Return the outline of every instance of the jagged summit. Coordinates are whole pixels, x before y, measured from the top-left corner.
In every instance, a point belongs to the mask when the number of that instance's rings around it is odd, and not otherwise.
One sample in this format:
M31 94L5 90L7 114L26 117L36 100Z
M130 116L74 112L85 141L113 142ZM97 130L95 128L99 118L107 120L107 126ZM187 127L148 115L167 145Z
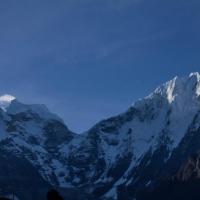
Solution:
M1 96L0 97L0 108L2 108L5 112L7 108L8 108L12 101L16 99L17 98L11 95L6 94Z
M200 108L200 75L197 71L193 73L188 74L190 75L184 77L180 77L176 76L171 80L165 83L158 87L149 95L144 98L139 99L139 101L134 102L131 107L140 108L144 108L146 105L153 106L153 103L155 107L157 107L159 103L160 104L171 107L171 109L178 113L185 113L187 116L192 113L196 113Z
M197 77L200 81L200 73L198 72L193 72L191 73L190 73L189 77Z
M179 77L177 76L175 77L171 80L163 84L157 88L155 89L156 90L144 99L153 98L154 98L158 96L161 96L167 99L168 103L173 103L173 102L184 98L186 100L196 100L197 98L200 94L200 76L199 72L193 72L195 73L190 73L189 76L183 77Z
M156 129L151 136L155 137L156 133L162 132L167 133L171 141L171 149L175 148L180 142L194 118L200 111L200 73L196 72L192 73L185 77L179 77L177 76L171 80L163 84L157 88L150 95L135 102L132 106L132 110L136 109L137 111L141 113L142 119L144 121L151 115L150 119L152 119L151 123L155 123L155 127L156 126L160 125L164 127L160 130ZM145 131L145 135L144 139L148 138L150 131ZM167 120L167 124L165 128L165 126ZM144 125L142 122L142 126ZM163 130L167 129L167 131ZM151 130L151 128L148 129Z

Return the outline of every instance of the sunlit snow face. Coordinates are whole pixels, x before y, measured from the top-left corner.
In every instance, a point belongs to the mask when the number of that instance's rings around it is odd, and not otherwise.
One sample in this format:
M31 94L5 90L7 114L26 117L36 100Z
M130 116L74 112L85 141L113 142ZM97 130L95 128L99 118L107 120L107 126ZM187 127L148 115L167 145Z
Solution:
M6 94L0 97L0 106L5 112L6 110L6 109L10 104L12 101L16 99L15 97L7 94Z

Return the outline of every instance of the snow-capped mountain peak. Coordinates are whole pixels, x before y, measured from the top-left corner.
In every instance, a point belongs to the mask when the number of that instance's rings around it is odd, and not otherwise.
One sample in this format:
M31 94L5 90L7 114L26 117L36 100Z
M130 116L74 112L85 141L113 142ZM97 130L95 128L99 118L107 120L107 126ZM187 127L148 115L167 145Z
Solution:
M184 77L176 77L166 83L165 83L158 87L155 91L145 98L138 101L131 106L136 109L141 111L145 117L146 112L148 114L152 111L154 118L159 119L167 113L166 118L168 118L168 123L167 128L165 127L168 131L170 139L172 142L170 148L175 148L179 143L183 137L189 126L194 118L200 110L200 73L196 72ZM154 132L161 132L158 130ZM156 124L160 124L157 121Z
M12 102L7 106L6 111L9 115L10 114L14 115L18 113L34 113L38 115L41 118L45 120L51 120L49 119L60 121L64 122L63 121L63 120L55 114L50 111L49 110L44 104L26 104L22 103L19 101L15 99L14 101L10 101Z
M0 108L4 110L5 112L9 106L10 105L12 101L16 99L15 97L11 95L6 94L2 96L0 96Z
M41 117L42 119L49 120L49 119L56 120L62 122L63 122L63 120L55 114L49 111L49 109L43 104L25 104L19 101L18 100L17 98L11 95L7 94L0 96L0 108L9 115L9 114L14 115L18 113L34 113Z
M200 95L200 74L197 72L193 73L192 72L189 76L185 77L179 77L177 76L171 80L157 88L154 92L150 94L147 98L155 98L155 96L161 96L167 99L168 103L171 104L175 101L179 100L183 98L183 96L189 98L193 101L196 101L198 96Z
M194 72L190 73L189 77L196 77L199 81L200 79L200 73L198 72Z

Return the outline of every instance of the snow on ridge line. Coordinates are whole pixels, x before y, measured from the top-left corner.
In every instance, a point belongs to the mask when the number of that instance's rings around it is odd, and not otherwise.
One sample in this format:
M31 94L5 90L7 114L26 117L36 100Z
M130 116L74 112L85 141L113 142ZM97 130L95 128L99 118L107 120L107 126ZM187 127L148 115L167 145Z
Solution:
M45 119L52 119L57 120L63 123L64 123L62 119L58 116L55 114L49 111L49 109L45 106L47 105L41 104L25 104L18 101L17 98L11 95L7 94L0 96L0 108L5 112L9 114L14 114L22 112L31 111L34 113L36 113L41 117Z
M176 96L187 92L190 92L190 96L192 91L191 90L195 89L193 95L195 95L200 96L200 73L198 72L194 72L192 73L191 73L187 76L183 77L175 76L174 78L167 82L162 84L158 87L151 93L145 97L143 98L141 98L135 102L132 103L131 107L133 107L141 104L142 103L143 105L143 100L151 99L158 95L159 95L167 99L170 105L175 100Z
M0 108L2 108L5 112L9 106L10 105L12 101L16 99L17 98L11 95L6 94L2 96L0 96Z
M42 118L47 120L48 119L56 120L61 122L64 123L62 119L60 117L53 113L49 111L49 109L45 106L47 105L41 104L25 104L20 102L16 100L17 101L13 101L6 110L8 114L17 114L17 113L30 111L37 114Z
M17 98L13 96L8 94L6 94L1 96L0 97L0 101L5 101L9 102Z

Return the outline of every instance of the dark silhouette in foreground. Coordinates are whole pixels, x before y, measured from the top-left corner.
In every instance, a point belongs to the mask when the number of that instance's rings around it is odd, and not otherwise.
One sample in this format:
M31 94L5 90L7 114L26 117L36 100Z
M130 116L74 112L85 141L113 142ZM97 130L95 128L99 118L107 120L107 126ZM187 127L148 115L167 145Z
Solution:
M60 196L60 194L55 190L54 189L50 190L47 194L47 200L64 200L62 196Z
M0 200L9 200L11 199L0 197Z

